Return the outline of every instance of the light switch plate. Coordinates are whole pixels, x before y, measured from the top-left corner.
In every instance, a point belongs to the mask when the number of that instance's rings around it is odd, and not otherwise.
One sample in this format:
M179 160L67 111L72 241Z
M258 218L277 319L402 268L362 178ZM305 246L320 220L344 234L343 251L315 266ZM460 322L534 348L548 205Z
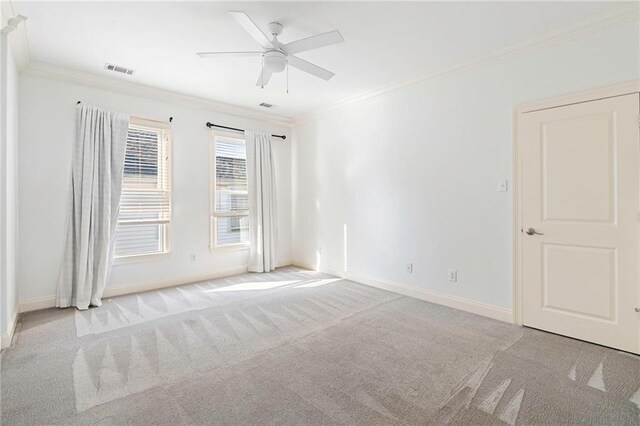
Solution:
M498 182L498 192L507 192L508 190L508 183L507 179L500 179Z

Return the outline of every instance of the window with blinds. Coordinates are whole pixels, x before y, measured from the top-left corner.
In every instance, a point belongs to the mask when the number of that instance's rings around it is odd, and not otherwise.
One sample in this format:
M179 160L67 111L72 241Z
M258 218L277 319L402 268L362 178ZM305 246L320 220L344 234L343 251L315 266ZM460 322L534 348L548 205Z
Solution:
M212 248L239 245L246 245L248 241L248 190L245 140L215 132L211 140L211 157L210 161L212 173L211 192L211 234Z
M115 258L125 258L170 252L169 240L171 217L171 173L170 150L170 131L167 124L132 118L127 137L123 181L115 244Z

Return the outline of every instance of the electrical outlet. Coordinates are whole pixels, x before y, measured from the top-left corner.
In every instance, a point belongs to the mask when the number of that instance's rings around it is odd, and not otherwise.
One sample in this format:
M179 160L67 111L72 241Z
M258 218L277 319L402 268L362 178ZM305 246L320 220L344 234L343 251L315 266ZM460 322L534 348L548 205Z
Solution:
M196 254L191 254L190 257L191 261L194 262L196 261Z
M508 192L508 183L507 179L500 179L497 186L498 192Z
M448 271L448 278L449 282L457 282L457 270L453 270L453 269Z
M412 274L413 270L413 265L412 263L408 263L406 266L406 273L411 274Z

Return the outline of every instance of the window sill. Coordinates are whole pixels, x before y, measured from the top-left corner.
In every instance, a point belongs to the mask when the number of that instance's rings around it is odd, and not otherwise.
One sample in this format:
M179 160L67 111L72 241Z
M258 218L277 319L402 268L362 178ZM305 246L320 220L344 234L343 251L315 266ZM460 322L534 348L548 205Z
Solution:
M234 251L248 251L249 249L249 244L247 243L243 243L239 244L235 244L219 246L210 246L210 252L213 253L225 252Z
M132 264L151 262L166 260L171 254L171 252L167 252L163 253L156 253L139 255L135 255L123 257L115 258L112 266L118 266Z

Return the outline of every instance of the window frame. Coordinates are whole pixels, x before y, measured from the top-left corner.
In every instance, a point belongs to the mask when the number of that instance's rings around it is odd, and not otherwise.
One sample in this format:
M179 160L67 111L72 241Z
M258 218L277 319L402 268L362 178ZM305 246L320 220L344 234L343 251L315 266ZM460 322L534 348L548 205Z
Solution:
M169 194L169 217L167 221L157 221L159 225L164 225L161 231L161 240L162 252L141 253L119 256L115 256L115 240L114 243L114 253L113 264L118 265L143 262L163 259L171 255L172 251L172 235L173 213L173 175L172 128L170 123L132 116L131 115L127 132L128 133L130 127L145 128L157 131L164 131L166 136L166 151L169 158L166 162L168 163L166 168L162 168L158 165L158 171L165 170L168 175L167 182L167 190ZM140 221L140 223L152 224L154 221ZM162 152L159 148L158 153Z
M243 133L226 131L219 129L210 129L209 146L209 213L210 235L210 242L209 247L211 252L242 250L249 250L249 241L230 244L220 245L216 244L217 236L216 218L221 217L245 217L249 218L249 209L240 211L217 212L216 207L216 191L217 183L215 155L215 146L216 138L222 138L235 141L245 146L245 154L246 152L246 140Z

